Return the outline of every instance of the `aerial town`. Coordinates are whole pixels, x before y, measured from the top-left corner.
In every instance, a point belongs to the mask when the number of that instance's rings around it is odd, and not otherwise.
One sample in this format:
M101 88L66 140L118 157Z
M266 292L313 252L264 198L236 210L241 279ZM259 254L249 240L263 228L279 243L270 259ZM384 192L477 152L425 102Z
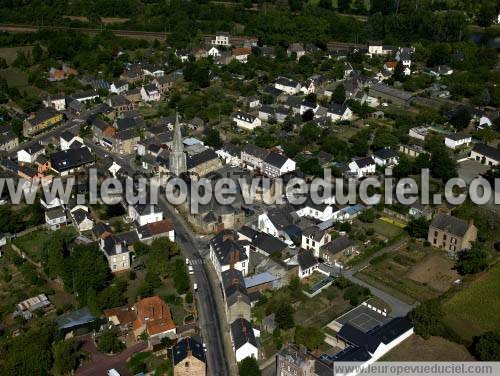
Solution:
M252 0L232 1L56 0L48 2L5 0L0 13L0 375L39 375L300 376L355 375L378 362L500 362L500 186L500 44L500 7L496 0ZM111 187L126 186L141 200L132 201ZM362 368L342 374L338 367L348 361ZM414 199L408 203L400 198L415 181ZM348 185L356 191L350 201L344 200ZM311 187L307 194L296 186L297 181ZM233 196L231 202L217 199L224 192ZM332 188L312 188L317 180ZM199 187L213 195L201 199ZM109 194L95 198L93 190ZM70 187L64 195L58 184Z

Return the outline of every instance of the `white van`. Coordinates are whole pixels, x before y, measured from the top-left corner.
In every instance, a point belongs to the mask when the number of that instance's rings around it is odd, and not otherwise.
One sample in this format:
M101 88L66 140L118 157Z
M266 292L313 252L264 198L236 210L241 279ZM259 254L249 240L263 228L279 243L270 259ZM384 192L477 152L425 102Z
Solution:
M120 373L115 369L110 369L107 371L107 375L110 376L120 376Z

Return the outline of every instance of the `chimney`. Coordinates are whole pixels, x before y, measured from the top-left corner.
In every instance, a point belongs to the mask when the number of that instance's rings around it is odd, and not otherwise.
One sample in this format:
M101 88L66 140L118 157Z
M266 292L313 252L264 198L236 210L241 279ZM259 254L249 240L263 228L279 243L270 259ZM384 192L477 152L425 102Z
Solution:
M121 254L122 252L122 246L121 242L117 242L115 245L115 248L116 254Z

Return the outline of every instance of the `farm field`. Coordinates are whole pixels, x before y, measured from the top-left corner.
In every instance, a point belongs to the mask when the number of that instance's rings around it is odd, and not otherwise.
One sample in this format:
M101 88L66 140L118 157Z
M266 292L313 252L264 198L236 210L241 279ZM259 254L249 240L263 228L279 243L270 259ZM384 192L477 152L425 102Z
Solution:
M474 280L459 288L458 292L443 302L443 310L445 314L445 322L461 336L466 340L470 340L473 336L481 334L487 331L500 329L500 301L498 292L500 284L500 264L498 264L490 270L482 274Z
M392 254L384 254L371 260L371 265L356 275L362 279L392 293L407 302L412 303L416 301L422 301L440 296L451 287L454 281L458 278L458 274L453 269L453 262L442 253L438 251L422 248L411 243L405 248Z

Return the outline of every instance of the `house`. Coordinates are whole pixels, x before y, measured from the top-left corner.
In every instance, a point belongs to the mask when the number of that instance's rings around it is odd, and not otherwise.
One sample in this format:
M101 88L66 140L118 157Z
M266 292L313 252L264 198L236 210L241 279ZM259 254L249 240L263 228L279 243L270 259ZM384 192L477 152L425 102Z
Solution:
M69 96L69 100L66 102L70 102L75 100L81 103L85 103L93 101L99 98L99 94L97 91L93 90L85 90L87 91L82 91L74 93Z
M83 147L84 143L83 139L79 136L72 133L68 131L64 131L60 136L59 139L60 149L63 150L68 150L71 148L75 148L75 146L77 146L76 148Z
M240 362L244 359L248 357L252 357L258 360L258 346L253 329L252 324L247 320L243 318L239 318L230 325L230 334L237 363Z
M249 248L250 252L256 252L264 256L269 257L273 255L281 255L287 249L288 245L282 241L269 234L254 229L248 226L243 226L238 232L239 238L240 240L249 242Z
M275 83L274 87L279 90L289 95L294 95L299 93L301 89L301 84L298 82L291 79L289 79L285 77L278 77Z
M409 215L416 218L417 218L423 217L430 221L432 215L431 210L427 205L422 204L420 200L418 198L414 203L410 205L408 212Z
M160 101L160 92L158 88L155 84L147 84L149 85L142 86L140 91L142 100L146 102L155 102Z
M128 210L128 217L132 220L136 222L139 226L143 226L147 224L157 222L163 220L163 213L159 207L155 204L138 204L133 205L129 205Z
M474 225L472 220L466 221L450 215L442 213L438 213L433 219L430 224L427 239L432 246L446 250L451 256L456 256L457 252L471 248L471 243L475 241L477 237L477 229Z
M39 143L34 143L32 145L18 151L17 150L17 155L18 163L22 163L33 164L39 156L43 155L45 151L45 148Z
M413 93L407 92L393 87L383 83L370 84L368 93L371 97L386 101L393 104L400 106L409 106L413 99Z
M351 256L357 250L355 244L346 236L341 236L323 245L320 249L320 253L319 257L323 259L325 263L332 266L341 267L343 266L345 258Z
M472 141L472 136L470 135L465 134L461 133L454 133L446 136L444 142L446 146L452 149L461 148L459 147L468 146Z
M312 79L308 79L303 83L302 83L300 91L305 95L315 93L316 89L315 81Z
M73 173L82 169L87 166L91 165L95 162L95 158L87 147L81 147L83 148L63 150L54 153L50 155L51 169L63 176Z
M304 229L301 240L301 248L307 250L312 250L314 257L319 258L320 256L320 250L322 246L330 242L331 236L327 231L323 230L316 226L311 226Z
M207 56L212 57L214 59L215 59L221 56L221 52L214 46L213 46L208 50L207 55Z
M243 148L241 152L241 159L242 167L254 171L262 171L263 167L264 161L269 153L268 151L255 145L251 144L246 144Z
M57 230L67 224L67 219L65 211L61 206L47 210L45 213L45 221L47 225L48 228L53 231Z
M207 372L207 367L204 346L192 337L187 337L179 340L177 342L172 349L172 359L174 376L191 376L193 375L206 376Z
M144 81L145 77L143 71L140 66L136 66L134 65L124 71L120 76L120 80L121 80L130 84L135 84Z
M114 116L117 117L124 112L133 110L134 108L134 104L124 96L122 95L113 95L108 98L106 102L109 107L111 107L114 112Z
M138 105L138 104L142 102L141 89L142 88L135 88L127 91L123 94L134 106L134 107Z
M119 95L124 93L129 90L129 83L121 80L118 80L118 81L111 83L109 91L112 93L114 93Z
M395 48L391 46L385 45L382 42L378 41L372 41L368 43L368 50L367 54L371 57L374 55L382 55L380 56L388 55L395 52Z
M75 69L70 67L64 63L63 64L61 69L54 68L56 67L51 67L49 70L49 74L48 81L51 82L55 82L60 81L66 79L71 76L77 76L79 72Z
M411 58L413 51L414 53L414 48L410 47L411 48L405 47L400 47L396 53L396 59L399 63L400 61L404 67L411 68L411 64L412 60Z
M211 42L212 45L219 46L230 46L230 36L228 32L226 32L218 31L217 33L216 31L215 40L214 38Z
M340 104L333 102L328 106L327 113L327 115L331 120L333 122L339 121L352 120L353 116L353 112L352 111L348 106L344 104Z
M89 213L83 209L80 208L70 212L70 214L79 232L91 231L94 225L93 221L90 217Z
M303 56L305 55L305 51L304 47L302 43L293 43L289 45L287 49L287 55L290 56L295 53L296 55L296 59L298 60Z
M245 277L248 273L249 256L248 251L239 240L238 234L233 230L226 229L221 231L210 240L210 253L209 257L220 280L222 279L222 273L227 270L233 268L242 272Z
M62 94L57 94L55 95L49 96L42 101L45 106L46 107L55 109L57 111L62 111L66 109L66 97Z
M172 319L172 318L169 306L158 296L152 296L139 300L135 305L135 309L137 313L137 318L133 324L134 334L136 339L144 333L147 333L149 339L154 338L173 337L176 333L176 327Z
M305 112L310 111L315 114L316 113L320 106L316 103L305 100L300 104L300 107L299 112L302 116Z
M27 118L23 123L23 134L25 137L29 137L44 130L45 129L59 123L63 120L63 115L59 112L54 109L49 107L50 108L43 108L38 111L34 114Z
M469 158L477 161L488 166L496 166L500 164L500 150L498 149L482 143L477 143L474 147L470 153Z
M164 219L162 220L145 224L145 225L137 227L137 233L140 241L149 244L154 240L158 238L165 237L172 242L176 241L175 240L175 233L174 226L173 222L169 219Z
M392 73L394 72L396 67L398 63L399 62L391 60L384 63L384 68L387 72Z
M133 245L139 240L136 231L129 231L118 234L112 234L104 238L99 238L99 245L107 259L110 270L114 273L125 271L130 269L131 253L133 250Z
M248 56L251 55L252 52L250 48L246 48L240 47L242 48L236 48L232 50L232 56L238 61L242 63L247 63L248 59Z
M229 325L239 318L243 318L249 321L251 320L251 305L245 285L242 271L232 268L222 272L222 278L221 282L225 304L226 316Z
M262 173L268 177L275 178L283 175L288 172L296 170L296 162L284 155L275 152L271 152L267 154L267 155L262 164Z
M324 376L333 374L333 370L331 366L327 365L320 360L316 358L310 353L307 350L304 346L287 343L276 355L276 376L287 376L291 375L306 376L311 376L315 375ZM321 367L326 370L323 372L320 371Z
M331 360L334 362L350 362L354 361L360 363L359 367L364 368L381 358L390 351L412 335L414 331L413 326L407 317L397 317L381 325L374 327L370 330L365 332L358 326L348 322L344 324L337 334L337 340L339 344L344 350L332 356ZM347 375L354 376L358 373L355 370Z
M359 158L354 159L348 164L350 171L356 175L358 179L366 176L375 173L376 168L376 164L372 157L365 157Z
M0 151L4 151L8 152L18 147L19 143L19 140L12 130L8 129L1 131L0 132Z
M224 143L220 149L216 151L216 154L223 160L225 164L228 164L232 166L239 166L241 163L241 148L231 143Z
M389 148L382 148L384 149L380 149L373 152L373 158L376 164L377 165L382 167L387 166L393 166L398 164L399 158L398 153L393 150Z
M256 128L256 127L260 127L262 124L261 120L259 118L255 116L241 111L237 111L234 116L233 119L238 127L247 130L252 130Z
M165 72L162 68L152 64L142 64L141 66L143 72L145 76L155 77L155 78L164 76Z
M298 267L299 265L298 276L301 280L302 279L309 276L317 269L318 269L319 265L317 258L315 258L312 250L300 250L296 257L297 257Z
M266 105L264 105L259 109L258 118L263 121L270 122L271 119L275 118L275 110L272 106Z
M115 153L124 154L132 154L136 150L137 144L140 140L140 136L138 128L130 128L128 129L122 130L115 133L114 136L107 138L107 142L111 141L111 148Z
M162 77L157 77L152 81L158 88L161 94L166 94L173 86L174 82L171 76L160 76Z

